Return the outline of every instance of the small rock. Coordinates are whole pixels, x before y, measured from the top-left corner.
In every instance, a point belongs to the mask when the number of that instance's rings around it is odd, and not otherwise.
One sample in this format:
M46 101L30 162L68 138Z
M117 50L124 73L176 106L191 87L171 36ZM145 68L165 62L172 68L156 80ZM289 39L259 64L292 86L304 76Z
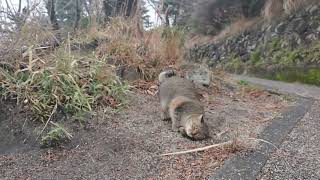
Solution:
M214 65L218 62L213 59L207 59L206 61L206 65L207 63L209 67L214 67Z
M275 31L275 32L279 34L283 33L286 29L286 24L283 22L282 22L276 26Z
M254 44L248 46L247 51L250 52L254 50L255 48L256 50L257 44L254 43Z
M242 62L246 62L250 59L250 55L247 53L242 55L241 54L240 58Z
M302 39L300 38L297 39L297 44L300 45L302 44Z
M308 8L308 12L311 14L315 13L319 8L318 5L313 5Z
M310 35L306 36L306 39L312 41L313 41L317 40L317 38L315 34L308 34Z
M205 65L200 65L200 67L192 69L187 70L186 74L186 78L190 80L191 81L201 84L205 86L209 86L210 84L210 72L208 68L209 67L203 66Z
M126 80L130 82L137 80L142 78L142 76L140 72L138 72L138 70L132 67L128 67L120 66L117 70L117 75L124 80Z
M291 26L292 24L292 29L296 32L300 34L301 34L306 31L306 30L308 26L306 22L305 23L304 19L300 18L296 18L298 19L293 20Z

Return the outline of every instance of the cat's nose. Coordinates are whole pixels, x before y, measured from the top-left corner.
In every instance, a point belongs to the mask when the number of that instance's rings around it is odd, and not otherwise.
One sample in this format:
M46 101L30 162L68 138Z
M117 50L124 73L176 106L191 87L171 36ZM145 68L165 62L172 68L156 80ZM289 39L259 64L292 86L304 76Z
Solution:
M193 135L194 135L198 134L199 130L198 129L194 129L191 133Z

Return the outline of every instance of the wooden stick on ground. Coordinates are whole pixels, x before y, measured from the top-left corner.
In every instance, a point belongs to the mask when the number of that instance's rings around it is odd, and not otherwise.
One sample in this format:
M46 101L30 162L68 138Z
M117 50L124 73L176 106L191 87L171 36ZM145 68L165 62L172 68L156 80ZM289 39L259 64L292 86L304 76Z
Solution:
M225 146L226 145L230 145L236 141L237 140L231 140L221 143L207 146L200 148L198 148L190 150L183 151L170 153L162 154L159 156L165 156L174 155L185 154L194 152L198 152L206 150L217 147ZM277 149L279 148L270 142L263 139L252 138L248 138L248 140L252 140L260 142L263 142L272 146Z
M217 147L225 146L226 145L231 145L234 141L232 140L231 140L221 143L208 146L202 147L203 148L198 148L190 150L183 151L170 153L162 154L159 156L165 156L174 155L185 154L189 153L202 151Z

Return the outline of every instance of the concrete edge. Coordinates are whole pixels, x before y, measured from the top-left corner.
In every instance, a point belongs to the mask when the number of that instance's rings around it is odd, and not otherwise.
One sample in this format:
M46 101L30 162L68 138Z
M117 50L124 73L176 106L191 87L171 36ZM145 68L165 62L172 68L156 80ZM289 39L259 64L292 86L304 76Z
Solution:
M259 135L258 138L265 140L273 144L275 146L265 143L260 143L260 147L252 152L243 153L239 153L227 160L226 161L223 166L216 170L214 175L208 179L215 180L222 180L226 179L230 180L251 179L256 179L259 173L264 166L272 152L274 152L275 148L274 146L279 147L288 135L296 125L305 115L311 107L314 102L314 100L310 98L306 98L298 97L297 103L294 105L288 108L278 116L274 118L270 125L265 128Z
M310 85L297 83L289 83L287 82L270 80L266 79L262 79L251 76L235 75L231 75L231 77L235 80L243 80L247 81L251 84L258 87L262 87L263 89L278 93L279 94L286 95L290 95L308 98L311 98L320 100L320 87L314 85Z

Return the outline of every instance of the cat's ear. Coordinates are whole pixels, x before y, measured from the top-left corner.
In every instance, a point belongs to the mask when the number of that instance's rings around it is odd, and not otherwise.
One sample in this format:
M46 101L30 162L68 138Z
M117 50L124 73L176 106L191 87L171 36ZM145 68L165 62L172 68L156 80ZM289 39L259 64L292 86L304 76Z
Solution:
M199 117L201 123L204 123L204 117L205 116L201 115Z

